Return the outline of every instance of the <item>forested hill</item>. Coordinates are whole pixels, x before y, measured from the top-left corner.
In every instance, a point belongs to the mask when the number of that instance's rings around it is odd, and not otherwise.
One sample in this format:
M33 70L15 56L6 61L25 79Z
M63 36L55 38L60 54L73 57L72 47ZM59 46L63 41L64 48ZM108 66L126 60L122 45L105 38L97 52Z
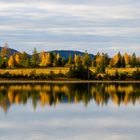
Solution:
M7 48L9 49L9 56L10 56L18 52L17 50L11 48ZM3 47L0 47L0 51L1 51Z
M71 55L73 59L75 54L77 55L81 55L81 56L85 53L83 52L70 50L54 50L49 52L55 53L59 53L60 55L61 56L65 58L65 59L69 59L67 58ZM93 54L89 54L91 59L95 58L94 57L94 55Z
M73 59L75 54L77 55L81 55L81 57L84 53L84 52L69 50L54 50L52 51L48 51L54 53L59 53L60 55L61 56L65 58L65 59L69 59L67 58L71 55ZM10 53L9 52L9 56L10 56L18 52L17 50L10 48L8 48ZM91 59L95 58L94 57L94 55L93 54L89 54ZM0 47L0 52L2 48L3 47ZM40 53L40 52L39 51L39 53Z

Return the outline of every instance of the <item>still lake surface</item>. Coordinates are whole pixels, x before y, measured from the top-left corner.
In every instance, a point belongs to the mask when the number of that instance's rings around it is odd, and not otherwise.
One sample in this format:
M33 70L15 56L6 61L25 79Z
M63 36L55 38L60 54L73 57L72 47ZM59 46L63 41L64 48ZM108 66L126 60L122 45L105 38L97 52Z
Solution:
M0 140L132 140L140 138L140 84L67 84L53 84L0 84Z

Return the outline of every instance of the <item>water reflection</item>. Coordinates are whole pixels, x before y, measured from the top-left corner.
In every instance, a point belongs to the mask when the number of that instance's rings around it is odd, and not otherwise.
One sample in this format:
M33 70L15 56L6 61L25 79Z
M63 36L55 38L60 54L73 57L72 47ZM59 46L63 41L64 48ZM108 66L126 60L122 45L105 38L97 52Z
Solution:
M0 85L0 103L1 109L2 107L5 113L11 105L16 104L26 104L28 100L31 100L33 106L36 110L37 105L40 104L43 106L47 105L51 106L52 105L56 105L60 103L77 103L81 102L85 104L86 107L90 101L95 101L97 105L101 105L103 106L108 104L109 100L110 100L115 104L117 105L124 104L126 105L130 103L134 104L138 101L140 101L140 89L138 84L87 84L2 84L4 85Z

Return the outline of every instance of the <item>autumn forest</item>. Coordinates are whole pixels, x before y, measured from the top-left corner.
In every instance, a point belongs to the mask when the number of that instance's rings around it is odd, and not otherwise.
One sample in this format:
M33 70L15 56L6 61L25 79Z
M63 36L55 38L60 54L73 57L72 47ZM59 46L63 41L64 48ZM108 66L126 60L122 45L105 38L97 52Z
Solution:
M43 79L45 80L59 78L59 79L66 78L73 78L84 79L93 80L91 79L98 80L115 80L113 79L121 80L125 80L132 79L139 80L140 78L139 65L140 67L140 58L136 56L136 54L135 53L131 54L126 53L121 55L120 51L111 58L107 53L100 53L98 52L93 58L89 55L87 51L84 52L83 55L79 55L75 54L73 58L71 54L70 53L67 59L63 57L58 53L54 53L43 51L38 53L35 47L31 55L27 54L27 52L16 52L12 54L9 47L8 43L5 43L0 52L0 69L1 67L0 76L2 78L12 78L33 79ZM16 73L11 73L12 70L17 70L22 72L20 74ZM26 75L23 70L23 69L27 69L30 71ZM39 73L38 72L39 69L42 69L42 72ZM45 69L47 73L43 72ZM48 68L50 69L48 72ZM56 72L56 70L58 71L60 72Z

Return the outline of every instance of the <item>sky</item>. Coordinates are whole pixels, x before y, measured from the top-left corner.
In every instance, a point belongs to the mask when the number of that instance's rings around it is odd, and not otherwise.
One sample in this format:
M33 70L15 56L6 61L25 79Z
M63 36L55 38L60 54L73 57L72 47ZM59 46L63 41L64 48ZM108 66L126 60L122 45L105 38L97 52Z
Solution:
M8 42L9 47L16 49L20 51L27 51L28 53L32 53L33 48L37 48L38 52L43 50L47 51L54 50L72 50L87 51L94 54L98 52L103 52L108 53L111 55L119 51L123 53L126 52L131 53L136 52L136 54L140 56L140 0L0 0L0 46L3 46L4 42Z

